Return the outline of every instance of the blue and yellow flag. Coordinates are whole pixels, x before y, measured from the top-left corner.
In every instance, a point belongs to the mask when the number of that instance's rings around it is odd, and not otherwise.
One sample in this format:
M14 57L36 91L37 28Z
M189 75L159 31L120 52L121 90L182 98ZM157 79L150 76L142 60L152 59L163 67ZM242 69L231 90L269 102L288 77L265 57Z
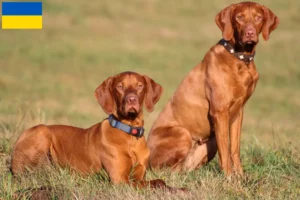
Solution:
M42 29L42 2L2 2L2 29Z

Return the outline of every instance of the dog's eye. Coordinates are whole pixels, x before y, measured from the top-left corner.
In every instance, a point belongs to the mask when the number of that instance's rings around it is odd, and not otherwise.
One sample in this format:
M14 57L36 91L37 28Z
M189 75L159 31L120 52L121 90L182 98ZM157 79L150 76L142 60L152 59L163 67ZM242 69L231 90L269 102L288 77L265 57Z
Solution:
M138 86L139 89L142 89L143 87L142 83L141 85L140 83Z
M244 21L244 16L242 15L237 15L236 17L237 21L241 22Z
M122 84L118 84L120 85L117 85L117 89L122 90L123 89L123 85Z
M255 17L255 21L257 22L261 22L262 20L262 16L259 15Z

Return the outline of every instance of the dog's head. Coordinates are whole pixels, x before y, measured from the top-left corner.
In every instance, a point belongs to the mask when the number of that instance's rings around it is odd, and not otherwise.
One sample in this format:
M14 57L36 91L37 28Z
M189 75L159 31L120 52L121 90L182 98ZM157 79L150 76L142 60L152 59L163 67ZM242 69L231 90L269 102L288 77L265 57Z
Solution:
M113 114L119 117L126 119L135 119L142 111L143 103L148 111L148 112L152 112L154 106L159 99L162 93L163 89L162 87L147 76L143 76L137 73L133 72L124 72L114 76L110 77L103 82L95 91L95 96L103 109L107 114Z
M276 28L279 23L279 19L271 10L264 6L253 2L243 2L241 3L233 4L225 8L218 13L215 19L216 23L221 30L223 35L223 38L228 41L233 41L233 43L238 43L243 46L250 45L254 45L258 43L259 38L259 34L262 33L263 38L267 41L271 32L276 29Z

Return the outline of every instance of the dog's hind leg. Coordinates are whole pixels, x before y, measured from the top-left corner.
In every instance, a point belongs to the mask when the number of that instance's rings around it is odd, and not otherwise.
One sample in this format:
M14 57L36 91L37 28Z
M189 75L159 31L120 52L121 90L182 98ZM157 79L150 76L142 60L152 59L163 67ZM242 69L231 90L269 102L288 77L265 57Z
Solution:
M38 125L27 130L22 133L17 142L14 148L12 156L12 164L11 169L13 174L18 174L22 173L26 168L31 169L35 167L39 166L48 161L48 156L49 150L51 143L51 134L48 128L44 125Z
M150 167L154 169L159 168L166 167L168 166L174 168L180 164L185 158L188 154L192 147L192 140L190 132L186 129L178 126L163 128L155 130L155 134L152 133L152 138L148 138L148 144L151 152L150 157Z
M214 158L217 152L217 146L215 137L213 137L208 139L205 143L201 144L198 142L193 141L193 146L185 158L181 163L176 166L178 169L185 171L191 171L199 168Z

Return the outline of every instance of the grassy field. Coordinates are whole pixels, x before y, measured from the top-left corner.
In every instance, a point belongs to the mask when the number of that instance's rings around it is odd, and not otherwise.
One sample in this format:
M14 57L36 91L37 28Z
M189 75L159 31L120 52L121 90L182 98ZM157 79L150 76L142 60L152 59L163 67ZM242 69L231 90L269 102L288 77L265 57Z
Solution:
M53 186L52 198L73 199L299 199L300 195L300 76L299 58L300 46L300 0L262 0L261 3L269 7L280 19L280 26L271 34L270 41L266 42L261 39L257 49L255 60L261 78L254 94L250 99L246 107L242 137L242 160L246 176L240 179L228 180L219 171L216 158L208 165L194 172L181 174L173 174L167 171L148 172L147 179L162 178L171 186L191 188L191 194L169 194L162 191L136 190L127 186L112 186L105 177L98 175L87 177L72 175L65 170L52 169L14 180L8 170L10 153L16 137L26 128L40 123L53 124L65 124L83 127L88 127L102 120L106 115L101 109L95 99L93 93L97 86L108 77L127 70L147 74L164 87L164 92L153 113L145 113L146 130L150 129L152 123L184 77L203 57L210 47L221 39L221 33L215 24L214 17L222 8L238 1L222 0L199 1L195 0L137 0L115 1L105 0L88 2L77 0L43 0L43 29L39 31L11 30L1 30L0 45L0 199L14 199L18 193L25 198L31 193L29 188L47 185Z

